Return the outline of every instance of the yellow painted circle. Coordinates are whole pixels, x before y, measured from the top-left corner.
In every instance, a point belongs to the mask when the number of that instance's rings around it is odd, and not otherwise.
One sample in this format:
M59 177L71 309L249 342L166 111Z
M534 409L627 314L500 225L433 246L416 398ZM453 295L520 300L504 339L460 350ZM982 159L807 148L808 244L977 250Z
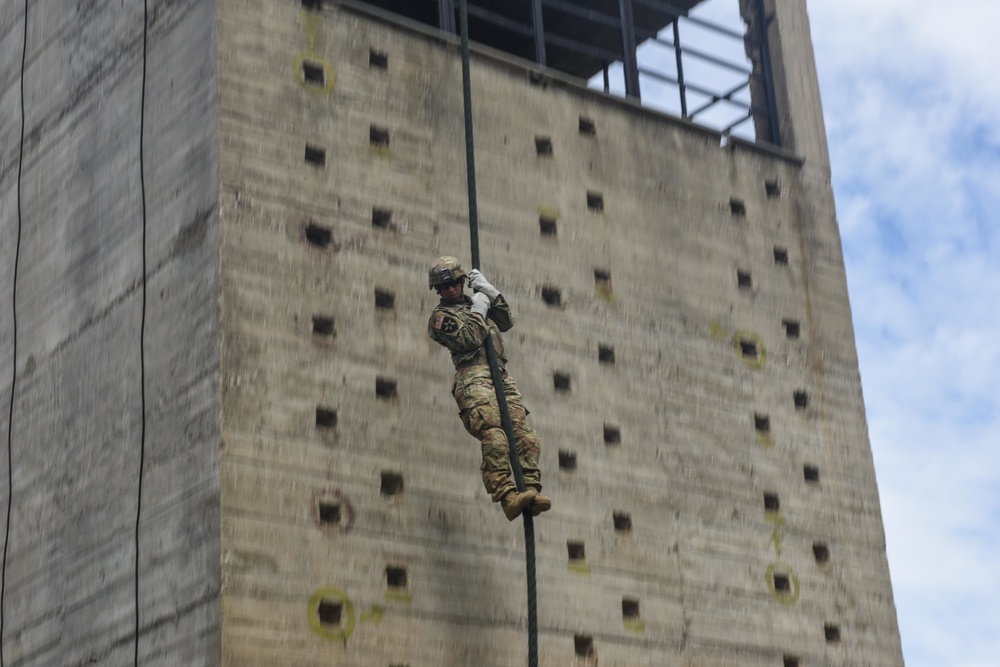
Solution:
M346 642L353 632L355 625L355 614L352 602L345 592L336 587L326 586L315 591L309 601L308 611L310 626L315 633L322 637L333 640ZM346 617L346 622L336 628L332 628L321 623L318 610L320 603L325 600L342 602L343 608L343 613Z
M771 596L781 604L789 605L795 603L799 597L800 589L799 581L797 577L788 565L780 561L776 561L771 563L767 570L765 577ZM791 591L779 591L775 589L773 576L775 571L779 569L787 574L791 584Z
M294 66L296 80L305 88L317 94L329 95L334 88L335 76L334 70L332 66L321 53L308 49L296 54ZM303 63L307 59L321 65L323 67L325 75L325 84L321 87L306 82L303 70Z
M737 330L733 336L733 343L736 354L743 363L752 368L761 368L765 365L766 357L766 350L762 338L754 332L749 330ZM758 354L756 358L749 358L743 355L740 343L745 339L750 339L755 343L758 349Z

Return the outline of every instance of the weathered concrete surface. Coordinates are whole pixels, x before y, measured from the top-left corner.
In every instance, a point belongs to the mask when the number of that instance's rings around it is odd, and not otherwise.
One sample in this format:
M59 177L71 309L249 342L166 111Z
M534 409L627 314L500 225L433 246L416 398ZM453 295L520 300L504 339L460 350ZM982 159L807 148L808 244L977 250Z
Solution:
M783 665L785 656L810 664L902 665L818 102L793 92L816 84L806 39L788 37L782 45L786 133L799 161L739 144L722 149L719 136L562 82L531 83L526 69L498 59L474 57L473 81L483 266L513 304L517 325L504 341L543 443L543 479L557 506L537 523L541 664L573 664L575 635L592 636L601 665ZM468 255L460 64L455 47L333 6L316 13L249 0L219 4L223 421L222 502L224 664L239 665L522 664L526 651L521 532L488 503L477 475L478 452L454 414L448 356L423 335L433 296L424 286L426 265L438 254ZM806 18L803 2L788 2L774 30L798 30ZM405 490L394 497L379 492L382 472L402 473ZM330 245L316 248L304 236L310 222L332 233ZM622 598L639 600L641 623L623 620ZM336 336L311 333L315 315L335 320ZM323 81L308 84L301 73L304 60L325 71ZM539 296L546 285L561 289L562 306L547 306ZM406 587L388 587L386 568L406 568ZM336 410L336 426L317 427L316 408ZM375 208L393 211L391 229L372 226ZM376 396L377 377L397 382L394 398ZM585 563L568 562L569 541L585 543ZM304 161L306 144L325 150L325 166ZM325 598L340 620L321 623L316 604ZM540 234L539 215L557 217L555 238ZM389 131L389 146L370 146L371 126ZM553 156L536 156L534 138L551 137ZM614 512L630 514L632 532L615 532ZM576 454L576 470L559 470L559 450ZM611 273L611 295L594 283L597 269ZM388 69L369 66L370 49L388 55ZM579 134L580 115L595 120L596 137ZM599 363L599 345L614 346L615 364ZM587 191L603 195L603 212L588 210ZM394 295L393 309L376 307L376 290ZM570 375L569 392L553 389L556 372ZM322 504L340 509L337 521L321 521ZM781 507L765 512L765 494L777 494ZM774 574L786 575L790 592L775 590ZM754 416L768 417L769 432L757 433ZM829 562L817 562L813 545L828 548ZM827 642L824 626L838 626L840 639ZM788 337L785 319L799 324L799 337ZM807 392L807 406L796 409L793 394ZM616 428L621 442L606 444L605 431ZM804 467L818 470L819 482L805 480ZM750 273L750 287L737 287L740 272Z
M333 5L311 14L295 2L151 2L145 140L148 299L145 310L145 465L139 533L140 663L172 665L511 665L525 662L522 532L489 503L478 479L478 450L455 418L448 355L423 333L435 297L425 287L426 266L439 253L468 254L460 65L455 46ZM542 442L544 483L557 506L537 523L541 664L743 666L902 664L803 1L770 3L785 156L736 142L722 149L718 135L552 78L533 83L522 65L480 54L473 61L483 269L512 301L517 326L504 340ZM8 406L14 372L12 520L5 583L5 665L130 664L133 654L135 529L141 426L142 231L138 165L143 23L140 6L70 8L44 0L30 5L25 99L27 114L17 306L18 353L0 358L0 399ZM12 345L19 122L0 125L0 334L6 351ZM21 9L0 5L0 112L19 119ZM332 234L325 248L306 241L309 223ZM592 638L595 657L575 657L574 636ZM386 473L403 476L401 494L381 491ZM370 145L371 126L389 131L389 146ZM552 139L553 156L535 155L536 135ZM324 71L319 84L304 81L303 61ZM305 161L306 146L326 150L322 167ZM332 319L335 334L313 333L314 317ZM336 425L317 426L317 408L336 411ZM386 570L403 568L406 585L388 586ZM561 306L543 303L542 288L560 289ZM396 382L393 397L376 395L377 379ZM388 227L373 226L373 210L392 211ZM639 618L623 618L622 601L638 601ZM386 70L368 64L371 49L388 56ZM569 561L568 543L584 544L585 559ZM0 497L7 498L6 457L0 457ZM541 234L539 217L555 218L556 235ZM595 136L579 133L581 115L595 121ZM603 196L603 211L588 209L587 192ZM554 374L569 375L569 391L554 389ZM614 348L614 364L599 360L601 346ZM625 513L631 530L615 529Z
M143 6L43 1L30 3L24 76L25 136L21 191L21 237L17 279L17 360L12 360L14 255L17 225L17 159L20 148L20 85L24 3L2 3L3 56L2 289L4 471L0 493L5 511L10 489L12 511L5 576L3 657L6 665L132 664L135 648L136 542L140 548L138 591L140 621L139 658L142 664L219 664L218 400L217 117L213 5L195 2L151 2L145 129L148 299L145 310L145 453L141 516L136 534L142 430L140 332L143 319L143 223L139 165L143 51ZM6 444L13 361L17 369L10 455L13 462L13 489L7 486Z

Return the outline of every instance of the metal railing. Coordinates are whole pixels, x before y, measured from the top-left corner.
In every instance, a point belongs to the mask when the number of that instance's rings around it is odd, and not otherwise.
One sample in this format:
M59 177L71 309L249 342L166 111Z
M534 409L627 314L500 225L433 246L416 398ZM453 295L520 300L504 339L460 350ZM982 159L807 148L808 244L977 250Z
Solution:
M715 0L539 0L475 0L468 3L471 39L526 59L541 66L586 79L590 87L637 100L642 104L733 136L780 145L763 1ZM456 33L457 0L366 0L370 4L425 22L451 33ZM725 22L702 18L703 9L725 4L729 13ZM650 29L650 25L665 26L658 30Z

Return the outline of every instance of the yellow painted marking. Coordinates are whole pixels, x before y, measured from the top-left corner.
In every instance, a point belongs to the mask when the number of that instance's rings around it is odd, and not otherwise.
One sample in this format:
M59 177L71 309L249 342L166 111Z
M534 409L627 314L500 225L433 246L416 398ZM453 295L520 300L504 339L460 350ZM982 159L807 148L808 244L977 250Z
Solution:
M788 565L780 561L776 561L771 563L767 570L765 575L769 590L772 597L781 604L788 605L795 603L799 597L800 589L800 584L797 577ZM773 576L776 570L789 577L791 587L791 591L780 591L775 589Z
M623 626L626 631L638 634L643 634L645 631L645 626L643 620L623 620Z
M300 11L304 20L304 26L308 44L308 48L298 53L295 58L294 67L294 72L297 82L308 90L315 94L329 95L334 88L335 74L333 67L321 52L316 49L316 37L323 24L323 18L314 12L304 10ZM303 70L303 63L307 60L323 66L325 83L322 87L306 82Z
M360 617L360 622L373 622L377 624L381 622L385 615L385 608L379 605L372 605L368 611L362 613Z
M558 219L560 216L560 212L558 209L549 207L539 206L538 209L539 216L552 219Z
M389 148L381 146L374 145L370 145L370 149L371 153L380 157L391 159L394 159L394 154Z
M612 288L608 287L597 286L595 289L595 293L597 297L609 303L615 304L616 300L616 296L613 292Z
M756 443L763 447L774 447L775 443L773 437L770 435L766 435L759 433L756 436Z
M413 599L413 595L412 592L405 590L386 590L385 594L385 598L390 601L404 603L411 603Z
M737 355L743 363L752 368L756 369L761 368L765 365L766 357L766 350L763 341L759 335L752 331L748 330L737 330L733 335L734 348ZM743 355L740 344L742 339L751 339L757 344L758 353L756 358L750 358Z
M781 526L785 524L785 518L776 512L774 512L765 510L765 521L774 525Z
M777 557L781 558L780 557L781 553L780 548L781 539L779 531L779 526L775 526L772 535L770 542L774 542Z
M323 20L321 16L305 10L300 12L304 19L305 25L304 24L310 51L315 49L316 34L323 24Z
M341 641L345 644L353 632L355 625L355 616L353 604L349 597L341 589L331 586L326 586L315 591L308 603L308 614L311 629L318 635L327 639ZM320 621L318 607L323 600L341 602L343 606L342 615L346 615L346 621L336 628L326 626Z
M328 95L332 92L336 76L332 66L321 53L308 49L296 54L294 65L294 69L295 77L299 84L314 94ZM303 69L303 64L306 59L318 63L323 67L325 75L325 84L321 87L306 81Z
M713 339L720 340L725 340L728 336L724 329L718 321L712 321L710 324L710 334Z
M573 562L567 564L567 570L578 574L582 574L589 575L591 572L590 566L585 563L571 563Z

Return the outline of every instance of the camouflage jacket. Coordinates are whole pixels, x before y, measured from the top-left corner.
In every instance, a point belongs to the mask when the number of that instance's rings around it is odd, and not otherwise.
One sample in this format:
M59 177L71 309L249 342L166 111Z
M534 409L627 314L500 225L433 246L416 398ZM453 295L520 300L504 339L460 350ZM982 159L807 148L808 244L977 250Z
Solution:
M443 300L437 305L429 320L428 331L430 338L448 349L457 370L463 367L474 364L488 364L483 344L488 333L492 333L497 354L503 367L507 361L500 332L508 331L513 325L510 309L501 294L493 303L486 318L471 311L471 299L464 295L458 303L447 303Z

